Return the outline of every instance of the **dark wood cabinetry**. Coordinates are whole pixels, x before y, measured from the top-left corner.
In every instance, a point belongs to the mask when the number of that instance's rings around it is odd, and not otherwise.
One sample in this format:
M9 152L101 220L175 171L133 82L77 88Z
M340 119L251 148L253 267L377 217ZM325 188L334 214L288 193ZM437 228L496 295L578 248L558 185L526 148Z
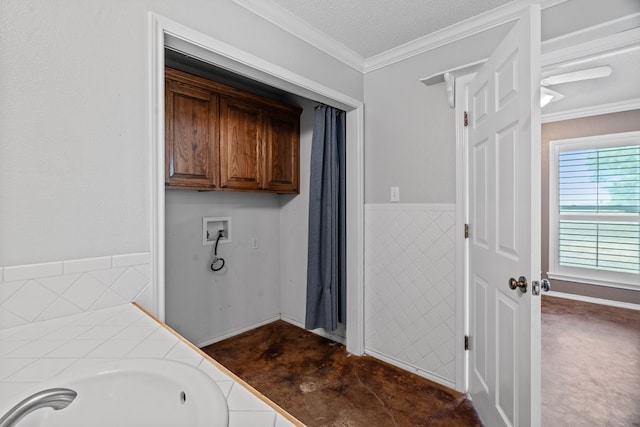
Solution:
M166 158L165 177L166 184L171 186L198 187L215 187L216 183L215 172L215 150L218 131L218 124L216 118L218 114L218 97L210 92L194 87L173 82L168 80L166 85L165 120L165 154Z
M283 193L299 193L299 123L300 109L173 69L167 68L165 87L166 151L165 185L170 188L189 188L203 190L232 191L253 191Z
M271 111L265 116L266 126L265 148L266 168L265 187L269 190L278 192L297 193L299 186L299 117L291 114L285 114Z
M221 126L220 135L220 184L222 188L242 190L263 190L264 128L263 112L261 108L250 102L234 98L222 97L220 104L220 122Z

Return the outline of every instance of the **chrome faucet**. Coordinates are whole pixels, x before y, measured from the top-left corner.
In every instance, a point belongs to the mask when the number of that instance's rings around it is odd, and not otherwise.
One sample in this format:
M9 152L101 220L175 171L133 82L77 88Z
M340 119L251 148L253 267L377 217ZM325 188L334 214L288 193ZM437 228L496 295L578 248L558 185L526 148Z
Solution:
M67 407L76 397L77 393L71 389L59 388L52 388L37 392L26 398L11 408L0 420L0 427L13 427L24 417L35 410L46 407L50 407L55 410L59 410Z

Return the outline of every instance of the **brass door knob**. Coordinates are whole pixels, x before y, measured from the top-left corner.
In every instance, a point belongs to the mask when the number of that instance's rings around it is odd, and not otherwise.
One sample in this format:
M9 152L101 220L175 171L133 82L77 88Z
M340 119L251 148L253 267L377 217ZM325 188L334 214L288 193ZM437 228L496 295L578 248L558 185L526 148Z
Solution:
M528 284L527 285L527 280L524 276L520 276L518 280L514 278L510 278L509 281L509 285L510 289L514 290L518 287L522 293L526 293Z

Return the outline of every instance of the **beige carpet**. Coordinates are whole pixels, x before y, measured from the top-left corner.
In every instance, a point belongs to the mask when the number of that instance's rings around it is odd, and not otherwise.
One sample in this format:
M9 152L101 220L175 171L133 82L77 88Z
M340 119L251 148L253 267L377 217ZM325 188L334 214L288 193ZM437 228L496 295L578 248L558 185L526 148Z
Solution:
M625 309L545 296L542 301L542 427L596 426L640 427L640 311Z

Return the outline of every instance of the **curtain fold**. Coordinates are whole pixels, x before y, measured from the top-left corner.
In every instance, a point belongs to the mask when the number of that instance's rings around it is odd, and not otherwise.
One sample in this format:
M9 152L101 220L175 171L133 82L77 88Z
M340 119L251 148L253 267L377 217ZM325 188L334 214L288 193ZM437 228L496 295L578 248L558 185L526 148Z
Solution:
M346 112L328 106L320 105L315 108L315 121L312 140L309 199L309 233L305 327L309 329L322 328L328 331L336 330L338 323L346 323L346 183L345 179L346 159Z

